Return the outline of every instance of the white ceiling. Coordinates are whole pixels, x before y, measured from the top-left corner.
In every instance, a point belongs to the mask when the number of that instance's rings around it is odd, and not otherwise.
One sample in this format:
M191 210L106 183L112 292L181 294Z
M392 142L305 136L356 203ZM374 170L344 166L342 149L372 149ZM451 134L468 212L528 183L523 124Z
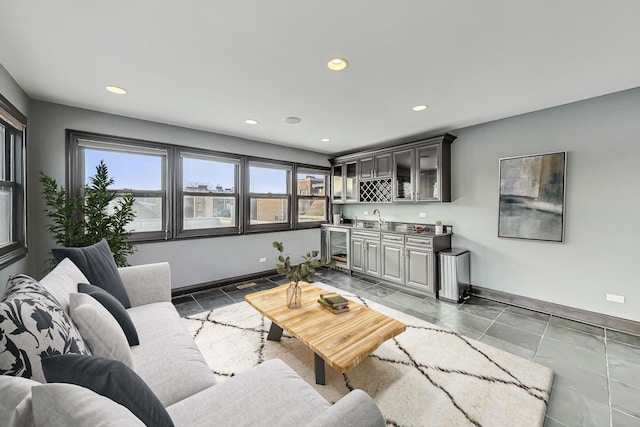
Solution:
M101 1L71 0L0 0L0 62L31 98L327 153L337 153L422 135L433 135L454 129L640 86L640 0L448 0L329 0L317 1L283 0L182 0L121 0ZM326 61L337 56L346 57L351 65L343 72L328 71ZM127 88L126 96L112 95L103 89L109 83ZM296 125L284 124L283 117L298 116L303 121ZM428 103L429 110L413 113L411 106ZM245 119L258 119L259 125L246 125ZM321 143L320 138L332 138L330 143Z

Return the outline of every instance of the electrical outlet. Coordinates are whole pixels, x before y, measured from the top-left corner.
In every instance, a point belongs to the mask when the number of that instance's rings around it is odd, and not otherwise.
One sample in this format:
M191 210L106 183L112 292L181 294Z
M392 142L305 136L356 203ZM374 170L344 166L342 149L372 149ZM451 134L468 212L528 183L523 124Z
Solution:
M259 262L261 263L265 263L267 260L267 258L265 257L261 257L260 259L259 257Z
M606 300L609 301L619 303L625 304L625 298L626 297L613 294L606 294Z
M369 215L369 211L363 211L364 216L365 215Z
M420 212L419 215L420 218L425 218L427 217L427 213L425 212Z

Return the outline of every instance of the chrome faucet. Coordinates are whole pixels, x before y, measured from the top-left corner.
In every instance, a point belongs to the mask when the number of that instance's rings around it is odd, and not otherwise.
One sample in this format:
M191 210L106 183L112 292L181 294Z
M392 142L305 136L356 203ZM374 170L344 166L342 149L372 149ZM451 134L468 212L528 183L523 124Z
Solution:
M378 216L378 222L380 226L384 225L385 221L381 218L381 214L379 210L378 209L374 209L373 214L375 215L377 212Z

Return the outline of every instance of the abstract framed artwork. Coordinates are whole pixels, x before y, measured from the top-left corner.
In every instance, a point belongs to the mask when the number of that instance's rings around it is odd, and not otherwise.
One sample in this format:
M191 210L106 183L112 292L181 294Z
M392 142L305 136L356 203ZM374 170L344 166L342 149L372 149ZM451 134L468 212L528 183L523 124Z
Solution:
M564 221L567 152L555 152L542 154L503 158L499 160L499 214L498 237L558 242L564 242Z

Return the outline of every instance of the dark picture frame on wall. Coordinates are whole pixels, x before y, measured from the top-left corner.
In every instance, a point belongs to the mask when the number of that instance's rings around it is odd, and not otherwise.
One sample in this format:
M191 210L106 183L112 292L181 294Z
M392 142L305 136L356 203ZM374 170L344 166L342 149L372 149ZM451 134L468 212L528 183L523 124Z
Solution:
M498 237L556 242L564 242L564 227L567 151L504 158L499 159L499 214Z

